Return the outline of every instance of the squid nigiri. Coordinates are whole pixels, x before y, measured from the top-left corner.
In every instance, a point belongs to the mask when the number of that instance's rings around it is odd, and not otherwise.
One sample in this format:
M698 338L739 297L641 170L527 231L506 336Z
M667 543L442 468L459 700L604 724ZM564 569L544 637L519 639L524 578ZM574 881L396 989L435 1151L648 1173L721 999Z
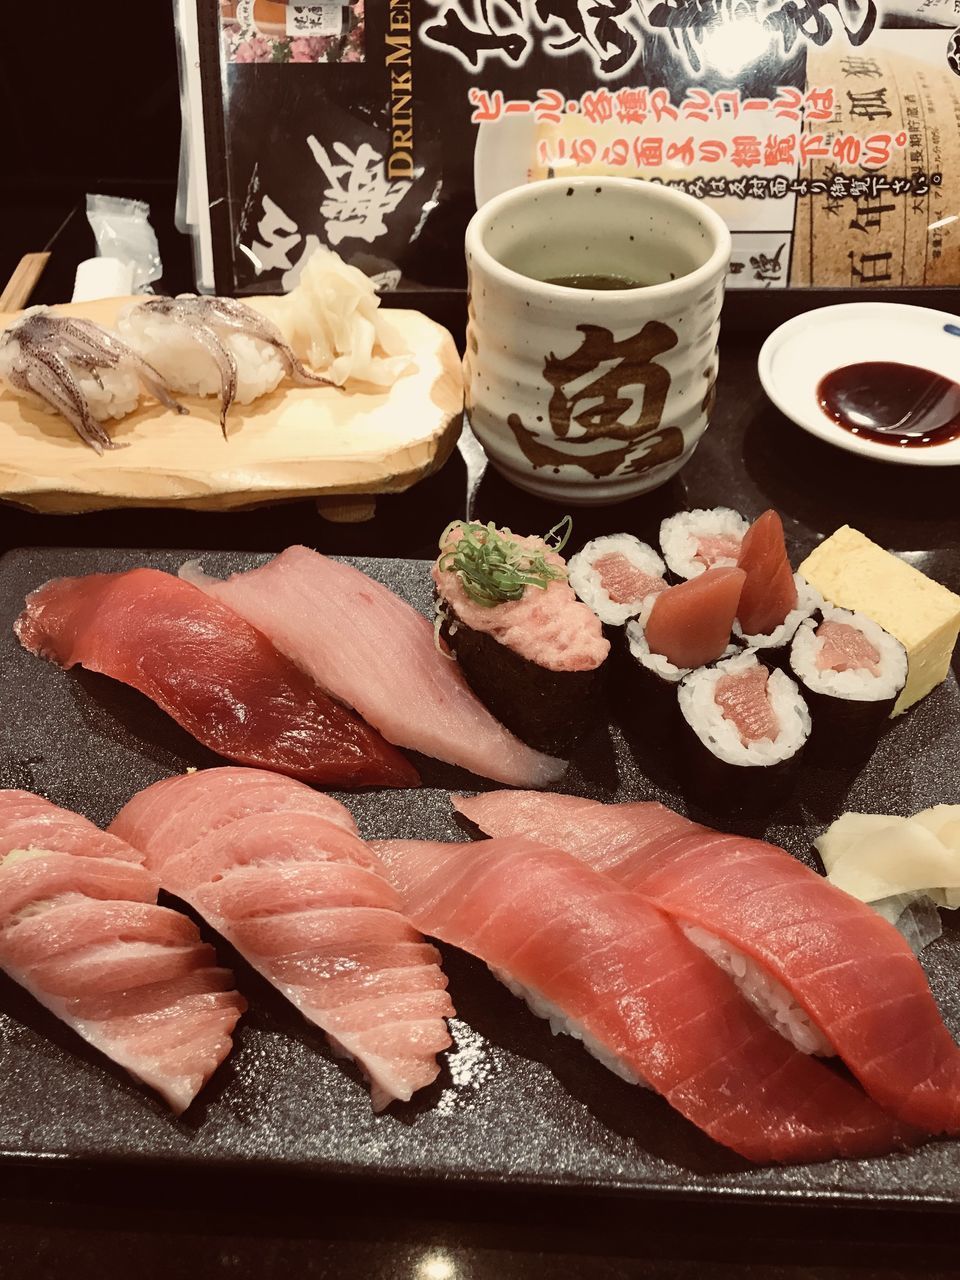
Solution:
M89 320L56 314L44 307L34 307L25 312L19 321L0 334L0 379L16 394L38 402L66 418L81 439L98 453L124 446L110 437L103 425L107 420L123 418L137 407L144 391L180 414L188 410L171 396L171 389L161 373L138 352L114 334Z

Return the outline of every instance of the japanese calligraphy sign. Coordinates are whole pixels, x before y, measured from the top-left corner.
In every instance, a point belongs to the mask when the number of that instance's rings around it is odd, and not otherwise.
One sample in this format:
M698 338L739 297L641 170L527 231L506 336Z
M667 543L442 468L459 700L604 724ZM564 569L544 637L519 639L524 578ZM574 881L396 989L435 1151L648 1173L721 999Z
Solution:
M463 289L462 235L473 208L501 191L536 178L614 174L670 184L708 202L727 220L735 239L728 286L755 289L828 285L864 289L886 284L960 284L960 198L956 140L960 123L960 0L383 0L367 9L364 0L281 3L277 0L220 0L220 45L201 50L222 128L207 132L218 287L235 293L289 289L313 244L324 244L400 289Z

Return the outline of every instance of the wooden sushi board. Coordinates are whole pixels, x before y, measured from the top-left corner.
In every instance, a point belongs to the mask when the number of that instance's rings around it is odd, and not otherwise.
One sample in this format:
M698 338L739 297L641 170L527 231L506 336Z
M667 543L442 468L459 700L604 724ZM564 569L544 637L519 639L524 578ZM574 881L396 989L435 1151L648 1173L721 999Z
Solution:
M350 519L373 513L370 495L403 491L440 467L451 453L459 432L464 392L459 358L451 334L419 312L391 309L390 322L405 335L415 363L389 390L358 384L347 389L285 385L249 405L234 405L228 419L228 441L222 438L217 397L179 397L191 412L181 416L150 400L124 419L106 424L113 437L128 446L99 456L79 439L66 420L7 392L0 393L0 498L39 512L66 514L120 507L180 507L199 510L231 510L286 499L317 497L333 518ZM55 308L109 326L129 299L112 299ZM17 315L0 313L0 327L11 325ZM359 500L336 501L344 495L361 495Z

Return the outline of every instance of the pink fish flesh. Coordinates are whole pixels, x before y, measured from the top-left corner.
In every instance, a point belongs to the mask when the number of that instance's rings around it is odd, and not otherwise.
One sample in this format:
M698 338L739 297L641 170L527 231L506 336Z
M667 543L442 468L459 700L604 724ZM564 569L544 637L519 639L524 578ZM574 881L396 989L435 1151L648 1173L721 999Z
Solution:
M599 667L609 655L610 644L603 634L601 622L589 607L578 599L566 576L551 580L544 588L528 585L519 599L504 601L490 607L471 599L454 567L441 568L445 556L442 552L432 570L432 577L439 596L455 622L477 631L485 632L512 651L546 669L559 672L592 671ZM565 569L564 559L537 537L514 537L517 544L542 552L546 564ZM456 546L463 536L462 530L453 530L444 546L444 552Z
M832 670L840 672L854 670L867 670L874 676L880 676L880 652L862 631L848 623L826 619L817 627L816 636L821 643L816 660L817 667L822 670Z
M694 557L708 568L736 566L742 543L741 538L731 534L701 535L697 540L697 549Z
M729 643L745 576L741 570L734 568L707 569L702 575L672 587L657 597L652 606L644 631L646 640L652 652L663 655L677 668L695 668L713 662L721 656Z
M454 800L458 809L491 837L521 836L552 842L645 896L682 923L699 927L745 954L781 984L806 1013L876 1102L903 1121L932 1133L960 1133L960 1052L945 1026L918 961L900 934L866 905L838 889L783 850L762 841L711 831L655 803L608 805L575 797L525 792L498 792Z
M611 552L593 561L593 568L598 574L602 588L613 603L626 604L642 601L646 596L668 590L668 585L663 578L648 573L634 565L625 555L619 552Z
M413 921L425 932L478 956L540 1012L546 1011L620 1074L650 1084L680 1113L716 1140L755 1162L797 1161L889 1151L902 1138L892 1122L857 1089L815 1060L796 1052L742 999L730 980L685 938L677 926L637 894L621 888L571 856L522 837L464 845L395 841L374 844Z
M183 1113L232 1047L231 1033L246 1005L235 990L231 971L217 966L213 949L201 941L195 925L184 915L157 905L157 879L142 864L142 855L118 838L105 834L85 819L24 791L0 791L0 967L40 1002L97 1049L160 1094L176 1113Z
M566 764L526 747L494 718L470 689L457 663L437 649L432 624L403 600L356 569L301 547L291 547L263 566L222 581L206 577L193 566L183 566L182 575L233 610L270 639L276 647L334 697L352 707L388 741L509 784L540 787L558 779Z
M110 831L136 841L163 887L193 907L308 1019L324 1031L336 1051L355 1060L370 1082L375 1111L397 1099L406 1100L438 1076L437 1054L451 1043L444 1019L454 1014L437 954L402 913L400 900L342 806L293 780L266 771L234 769L208 770L160 782L133 797L115 819Z
M744 745L763 740L775 741L779 730L779 723L768 693L769 672L760 662L743 673L722 675L715 685L714 699L726 719L734 724Z

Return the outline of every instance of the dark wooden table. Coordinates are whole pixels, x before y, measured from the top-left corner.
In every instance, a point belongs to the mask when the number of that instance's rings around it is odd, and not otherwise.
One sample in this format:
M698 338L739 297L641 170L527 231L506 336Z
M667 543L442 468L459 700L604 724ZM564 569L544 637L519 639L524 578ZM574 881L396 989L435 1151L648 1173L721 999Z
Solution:
M456 1187L412 1193L384 1185L367 1189L240 1178L186 1184L174 1177L92 1179L51 1159L49 1168L0 1175L0 1275L129 1276L266 1276L278 1274L431 1280L505 1280L511 1277L751 1277L790 1280L855 1275L883 1280L900 1275L955 1275L956 1216L934 1212L810 1211L774 1204L747 1212L732 1204L678 1202L653 1214L633 1202L571 1196L461 1193ZM687 468L663 489L623 506L575 513L576 541L625 529L651 539L662 516L685 506L730 504L752 518L771 505L781 511L788 536L823 535L847 521L960 591L960 532L956 471L886 466L841 453L799 431L769 406L756 378L756 355L767 328L756 331L727 332L722 351L719 397L713 423ZM375 520L356 526L330 525L308 501L226 516L153 510L52 518L0 507L0 550L31 545L278 550L300 541L330 553L432 558L440 530L464 511L465 471L456 454L442 471L405 494L379 500ZM480 491L477 515L525 532L546 530L565 512L524 495L489 473ZM68 247L55 257L37 300L65 297L78 253ZM187 269L181 246L173 276ZM168 277L168 287L189 287Z

